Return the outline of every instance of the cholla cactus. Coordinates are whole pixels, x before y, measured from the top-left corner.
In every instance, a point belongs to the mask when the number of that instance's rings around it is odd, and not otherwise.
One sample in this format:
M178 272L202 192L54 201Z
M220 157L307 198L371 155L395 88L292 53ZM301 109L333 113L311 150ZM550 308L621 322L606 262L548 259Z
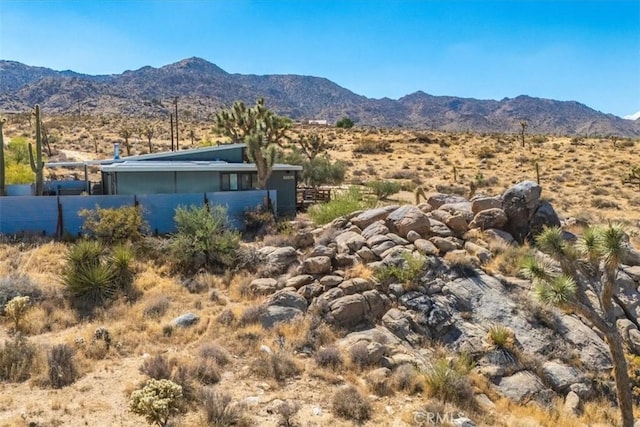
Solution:
M150 379L142 389L134 391L130 396L129 405L129 409L134 413L138 415L144 416L149 424L161 427L166 426L170 417L181 412L181 401L183 397L182 387L169 380L165 379L158 380L154 379Z
M12 299L6 304L5 309L5 313L14 323L14 330L19 332L20 323L26 314L29 308L29 304L30 300L29 296L17 296Z

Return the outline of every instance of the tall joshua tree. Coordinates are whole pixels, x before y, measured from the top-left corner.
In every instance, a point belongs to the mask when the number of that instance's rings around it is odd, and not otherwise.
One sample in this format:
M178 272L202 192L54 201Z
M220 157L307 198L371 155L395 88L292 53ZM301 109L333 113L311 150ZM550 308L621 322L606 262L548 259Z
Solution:
M520 120L521 132L521 140L522 146L524 149L525 145L525 132L526 128L528 125L527 121L523 120L521 122Z
M259 188L266 188L266 184L271 174L272 168L276 158L276 145L281 146L288 140L287 132L290 127L290 120L277 115L266 107L261 97L253 107L247 107L242 101L236 101L231 108L222 110L216 114L214 119L217 132L228 137L234 142L245 142L247 146L247 153L250 160L256 164Z
M615 278L619 268L628 255L629 248L626 235L621 224L610 224L605 227L587 229L575 245L569 244L563 237L561 229L557 227L545 229L535 240L540 250L550 256L557 265L546 265L530 258L523 267L523 273L534 282L534 294L541 302L572 310L580 315L602 333L609 348L613 362L618 404L622 415L623 427L634 427L632 395L622 339L617 329L614 308L616 288Z

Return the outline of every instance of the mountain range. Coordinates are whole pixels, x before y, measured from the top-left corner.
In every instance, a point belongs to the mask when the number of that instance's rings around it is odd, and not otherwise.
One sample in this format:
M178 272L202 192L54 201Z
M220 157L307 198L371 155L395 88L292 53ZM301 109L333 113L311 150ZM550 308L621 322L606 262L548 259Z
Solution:
M158 68L148 66L114 75L89 75L26 65L15 61L0 60L0 111L7 113L26 111L37 103L49 114L80 114L167 117L177 96L181 115L207 121L214 112L239 100L252 104L259 97L264 97L268 107L295 120L326 120L331 123L347 115L359 125L446 130L450 131L515 132L521 129L520 122L527 121L527 133L571 135L614 135L630 137L640 136L640 119L629 120L600 112L574 101L561 101L524 96L499 100L482 100L449 96L435 96L419 91L397 99L374 99L359 95L325 78L296 75L254 75L232 74L203 59L190 58Z

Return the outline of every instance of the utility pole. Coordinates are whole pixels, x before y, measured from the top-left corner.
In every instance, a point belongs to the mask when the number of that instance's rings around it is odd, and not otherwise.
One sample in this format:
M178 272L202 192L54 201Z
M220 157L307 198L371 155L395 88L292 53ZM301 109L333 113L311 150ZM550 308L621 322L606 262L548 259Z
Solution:
M175 111L175 126L176 146L176 151L179 150L179 144L178 117L178 97L174 97Z
M170 114L170 126L171 144L171 151L174 151L174 131L173 118L173 114Z

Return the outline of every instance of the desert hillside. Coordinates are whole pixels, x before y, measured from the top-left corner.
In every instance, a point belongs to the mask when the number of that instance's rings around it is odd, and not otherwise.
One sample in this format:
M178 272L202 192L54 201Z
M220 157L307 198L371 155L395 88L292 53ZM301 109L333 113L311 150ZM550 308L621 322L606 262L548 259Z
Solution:
M155 413L172 410L147 422L157 425L206 426L247 425L284 426L364 425L377 426L622 426L608 342L572 304L544 304L544 283L529 273L539 267L556 278L567 264L530 239L539 233L561 225L559 244L575 265L590 266L576 273L578 284L601 289L600 264L580 248L593 225L620 231L621 248L615 266L615 320L623 344L632 386L635 418L640 418L640 334L637 323L640 310L640 190L623 182L640 160L640 143L637 139L561 137L524 133L485 133L297 125L290 132L291 139L314 133L328 144L325 155L346 165L346 177L329 204L312 208L293 219L277 221L261 212L247 217L251 226L243 236L218 227L205 236L149 236L127 221L101 224L109 233L74 241L55 241L38 236L2 236L0 254L0 426L140 426L149 410L139 392L156 378L178 386ZM47 116L44 121L49 139L48 162L109 158L117 141L129 155L170 150L168 123L155 119L96 116ZM180 149L224 143L211 123L185 116L180 123ZM29 114L9 115L3 129L5 145L33 140ZM366 185L379 180L397 184L392 194L377 200ZM45 178L68 177L80 171L60 167L45 171ZM597 294L588 289L583 298L598 308ZM204 247L185 244L191 238L203 240ZM354 210L329 217L347 204Z

